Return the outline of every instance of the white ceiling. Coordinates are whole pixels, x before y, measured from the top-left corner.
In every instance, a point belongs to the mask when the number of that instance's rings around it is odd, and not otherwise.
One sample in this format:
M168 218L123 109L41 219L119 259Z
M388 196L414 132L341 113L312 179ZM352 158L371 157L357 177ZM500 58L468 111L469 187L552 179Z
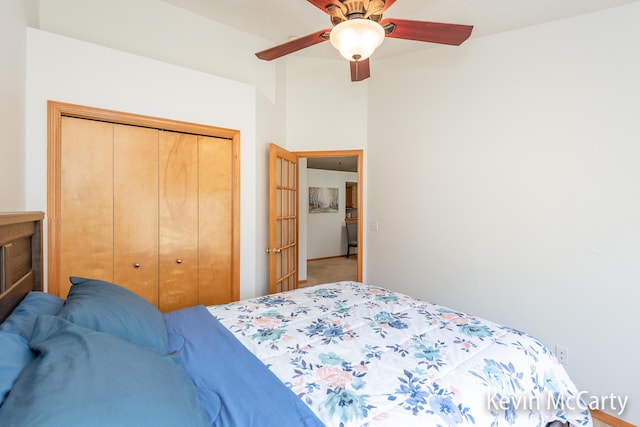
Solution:
M399 0L387 10L384 16L399 18L470 25L475 26L470 39L497 33L540 24L638 1L639 0ZM264 45L265 49L293 38L302 36L331 27L329 16L307 1L303 0L162 0L168 3L270 41ZM375 53L376 57L383 58L417 51L434 45L425 43L387 38L383 44ZM335 58L339 58L338 54L327 42L293 53L299 55Z

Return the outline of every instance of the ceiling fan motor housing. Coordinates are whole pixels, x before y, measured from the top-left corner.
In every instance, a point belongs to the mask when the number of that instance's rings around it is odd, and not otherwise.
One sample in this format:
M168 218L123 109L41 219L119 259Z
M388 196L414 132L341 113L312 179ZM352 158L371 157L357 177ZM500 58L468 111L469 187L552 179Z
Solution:
M327 6L326 11L330 16L332 25L336 26L342 22L352 19L367 19L378 22L382 19L382 14L385 4L385 0L339 0L339 3L334 3Z

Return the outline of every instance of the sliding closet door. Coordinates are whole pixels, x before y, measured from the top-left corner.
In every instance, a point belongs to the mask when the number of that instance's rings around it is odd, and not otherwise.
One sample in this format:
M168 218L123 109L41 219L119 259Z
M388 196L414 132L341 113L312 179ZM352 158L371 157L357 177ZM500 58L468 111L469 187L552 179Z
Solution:
M160 184L159 211L159 290L160 296L158 308L162 311L169 311L198 304L198 149L197 136L193 135L173 132L161 131L159 141L159 180Z
M57 265L52 266L57 273L54 279L57 286L57 295L66 298L70 285L69 276L77 276L111 281L113 277L113 124L103 122L66 117L62 117L60 126L61 140L61 154L59 164L61 193L57 194L60 214L54 217L49 226L54 233L50 234L56 253Z
M114 148L112 156L114 160L114 189L112 193L114 207L112 212L114 225L113 229L114 241L113 247L114 269L113 281L129 289L143 297L154 305L158 305L158 134L158 130L147 128L115 124L114 129ZM98 187L95 191L103 191Z

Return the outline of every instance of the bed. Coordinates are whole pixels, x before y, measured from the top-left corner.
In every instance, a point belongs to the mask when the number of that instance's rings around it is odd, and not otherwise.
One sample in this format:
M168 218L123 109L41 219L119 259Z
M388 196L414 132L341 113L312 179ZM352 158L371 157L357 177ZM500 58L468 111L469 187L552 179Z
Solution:
M4 285L0 306L0 424L8 426L140 425L171 426L520 426L593 425L588 409L579 401L577 389L553 355L541 342L522 332L380 287L354 282L330 283L211 307L195 306L164 314L133 293L117 285L88 278L74 277L66 301L39 291L41 272L41 214L8 217L0 214L1 275ZM29 265L16 274L12 259ZM30 223L19 233L6 231ZM11 280L3 278L12 271Z

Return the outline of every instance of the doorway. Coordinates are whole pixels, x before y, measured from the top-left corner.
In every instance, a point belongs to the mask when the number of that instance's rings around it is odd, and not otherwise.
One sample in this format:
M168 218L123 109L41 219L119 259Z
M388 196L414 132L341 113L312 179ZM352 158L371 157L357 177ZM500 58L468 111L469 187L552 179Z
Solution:
M301 176L300 181L300 239L298 268L301 286L308 286L322 282L353 279L362 282L363 247L362 242L363 206L362 150L339 150L334 151L294 152L299 159ZM337 213L309 213L308 189L317 184L318 176L323 176L334 174L334 178L328 178L331 187L337 187L340 201ZM357 223L357 245L349 249L346 222ZM318 224L329 227L325 234ZM307 183L307 170L313 178ZM349 250L349 258L345 256ZM354 192L354 182L357 188ZM339 244L334 240L339 238Z

